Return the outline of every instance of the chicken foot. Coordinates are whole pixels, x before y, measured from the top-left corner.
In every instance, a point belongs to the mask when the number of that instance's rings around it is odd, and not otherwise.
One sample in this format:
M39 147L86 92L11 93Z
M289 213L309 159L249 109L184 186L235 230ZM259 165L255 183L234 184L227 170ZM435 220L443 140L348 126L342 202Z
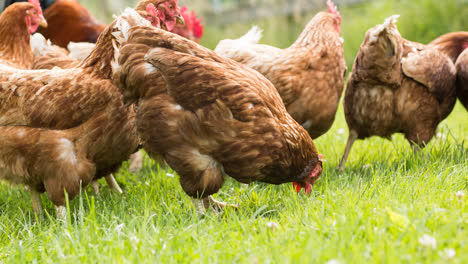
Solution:
M105 179L109 187L113 190L119 193L120 194L124 193L123 192L119 185L116 181L113 175L114 174L110 174L106 176Z
M36 215L37 219L39 219L41 222L43 219L43 212L42 208L41 201L40 193L34 190L30 190L33 207L34 214Z
M202 215L206 214L206 211L210 208L214 211L216 212L224 208L229 207L236 209L240 208L239 207L238 205L230 204L229 204L225 202L221 202L216 200L210 195L210 196L200 199L192 198L193 203L196 208L198 214Z
M350 130L349 133L348 140L339 166L340 171L343 171L347 160L352 146L355 140L357 139L358 135L356 131L352 130Z
M105 179L106 181L111 190L118 192L120 194L124 193L123 192L119 185L116 181L113 175L114 174L110 174L105 177ZM95 194L99 194L99 185L97 180L93 180L90 184Z
M66 223L67 217L67 211L66 207L62 205L63 206L55 206L56 212L56 219L61 222Z

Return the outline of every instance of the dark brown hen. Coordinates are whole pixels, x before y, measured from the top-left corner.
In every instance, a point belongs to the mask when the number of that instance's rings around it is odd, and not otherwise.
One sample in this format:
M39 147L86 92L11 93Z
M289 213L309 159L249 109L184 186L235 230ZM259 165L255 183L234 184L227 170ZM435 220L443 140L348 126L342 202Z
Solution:
M362 139L372 136L390 137L394 133L403 133L409 142L414 146L423 147L433 136L437 126L453 109L456 99L455 88L456 70L449 58L434 48L406 40L401 37L395 24L397 16L392 16L386 20L384 24L376 26L368 31L355 60L352 73L348 81L344 101L345 116L349 129L349 138L339 168L343 169L353 142L357 139Z
M275 184L290 182L298 182L310 193L310 188L320 175L322 168L315 146L306 131L289 116L276 90L270 82L257 72L231 60L222 58L209 49L204 48L193 42L168 32L150 27L133 27L116 39L122 46L119 51L118 65L114 64L114 77L125 95L138 101L137 112L137 127L145 149L151 157L156 158L160 156L179 174L182 187L187 194L195 198L205 198L221 189L226 174L243 183L259 181Z

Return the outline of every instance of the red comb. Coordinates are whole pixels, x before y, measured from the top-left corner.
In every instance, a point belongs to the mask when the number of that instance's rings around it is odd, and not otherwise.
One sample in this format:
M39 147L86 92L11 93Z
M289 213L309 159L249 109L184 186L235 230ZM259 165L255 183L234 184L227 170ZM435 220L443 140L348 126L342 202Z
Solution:
M341 17L339 11L338 11L336 6L331 0L327 0L327 4L329 13L330 13L334 14L338 16L341 23Z
M197 19L197 15L193 12L192 11L193 29L193 33L196 38L201 38L203 34L203 25L201 23L201 19Z
M146 11L152 15L156 17L158 17L158 11L155 6L151 3L146 6Z

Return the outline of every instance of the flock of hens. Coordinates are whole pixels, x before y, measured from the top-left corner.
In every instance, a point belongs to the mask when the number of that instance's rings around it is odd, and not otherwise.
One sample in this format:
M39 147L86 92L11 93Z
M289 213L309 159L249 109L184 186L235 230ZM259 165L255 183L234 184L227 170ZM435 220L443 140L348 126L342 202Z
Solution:
M292 182L297 192L304 188L307 194L322 173L322 158L312 140L326 133L332 125L344 86L346 67L340 29L341 17L335 5L328 0L328 12L320 12L311 20L295 43L285 49L258 44L262 31L255 27L239 39L221 41L214 51L197 44L203 33L201 21L185 7L179 8L176 0L141 0L134 9L128 8L108 26L100 24L76 0L56 0L42 10L40 0L30 0L11 4L0 14L0 178L10 183L25 185L31 194L35 215L42 217L40 194L44 191L55 205L58 219L66 218L65 204L67 197L72 200L88 183L96 187L96 180L104 177L111 188L121 191L112 174L135 152L139 165L138 150L143 147L151 158L168 165L179 174L181 187L193 200L199 211L228 205L210 197L221 188L227 175L243 183L255 181L277 184ZM437 125L450 114L458 97L468 109L468 32L449 33L426 45L408 41L400 35L396 25L397 16L392 16L383 23L368 30L356 58L346 86L344 108L349 131L349 138L339 167L343 169L354 141L372 136L390 137L394 133L403 133L416 151L434 137Z

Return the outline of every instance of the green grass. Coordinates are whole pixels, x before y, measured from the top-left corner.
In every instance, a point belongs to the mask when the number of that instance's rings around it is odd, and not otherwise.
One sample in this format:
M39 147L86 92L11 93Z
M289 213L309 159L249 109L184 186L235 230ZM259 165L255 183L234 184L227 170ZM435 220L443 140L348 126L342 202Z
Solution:
M35 223L29 194L23 188L0 184L0 263L136 263L325 263L333 259L343 263L447 263L446 249L453 249L456 253L451 263L465 263L468 257L468 112L458 103L455 110L439 127L440 138L434 138L422 152L415 155L401 134L393 136L391 141L375 137L355 143L345 171L341 173L336 169L346 141L347 131L342 109L338 111L335 124L328 133L315 141L319 151L325 155L324 171L310 196L294 193L291 184L276 186L253 183L247 188L230 179L218 194L216 199L239 204L241 208L236 211L228 209L218 214L197 215L188 196L184 194L174 172L162 170L147 157L143 171L137 174L127 173L127 163L116 176L125 193L121 195L113 193L102 183L101 194L97 196L86 190L70 204L70 223L66 226L57 223L53 206L44 195L42 200L48 216L43 222ZM400 23L402 33L411 39L426 42L434 35L466 27L466 7L447 10L437 8L437 1L411 1L366 5L343 10L343 17L349 21L342 29L346 43L350 45L346 55L349 64L367 29L393 13L403 14ZM233 32L242 33L251 25L234 25L221 34L219 29L208 28L205 41L209 47ZM303 29L298 26L291 30L290 38L280 39L276 36L275 42L285 46ZM425 246L418 241L425 235L430 235L436 239L436 248ZM466 195L460 202L455 194L461 189ZM277 24L265 22L273 31L276 25L283 26L280 19ZM279 227L272 230L266 225L274 221ZM273 34L267 33L265 44L273 39ZM414 5L425 2L419 9ZM444 13L436 17L428 14Z
M34 223L30 195L23 189L0 184L0 262L11 263L37 262L64 263L100 262L105 263L159 262L164 263L324 263L332 259L345 263L419 263L441 263L446 261L445 250L454 249L456 253L452 263L463 263L468 257L468 196L459 201L455 192L462 190L468 194L468 150L465 142L468 138L468 113L458 104L450 117L440 125L441 137L433 140L420 154L414 155L401 135L393 136L392 141L376 138L356 142L346 169L342 174L336 168L347 137L341 131L345 126L342 110L338 115L337 120L330 132L316 141L317 146L327 159L322 176L310 196L294 193L291 184L276 186L252 183L247 189L230 179L216 197L221 200L241 204L238 211L228 209L219 214L209 213L204 216L197 216L189 198L183 193L174 172L160 170L157 164L147 158L142 172L132 175L124 168L116 175L125 192L122 196L111 192L103 185L101 194L97 197L88 190L70 203L71 224L64 227L55 221L53 206L46 197L42 198L46 210L51 217L40 223ZM435 249L422 245L418 240L426 234L435 237L437 244ZM272 230L266 224L271 221L278 224L279 228Z

